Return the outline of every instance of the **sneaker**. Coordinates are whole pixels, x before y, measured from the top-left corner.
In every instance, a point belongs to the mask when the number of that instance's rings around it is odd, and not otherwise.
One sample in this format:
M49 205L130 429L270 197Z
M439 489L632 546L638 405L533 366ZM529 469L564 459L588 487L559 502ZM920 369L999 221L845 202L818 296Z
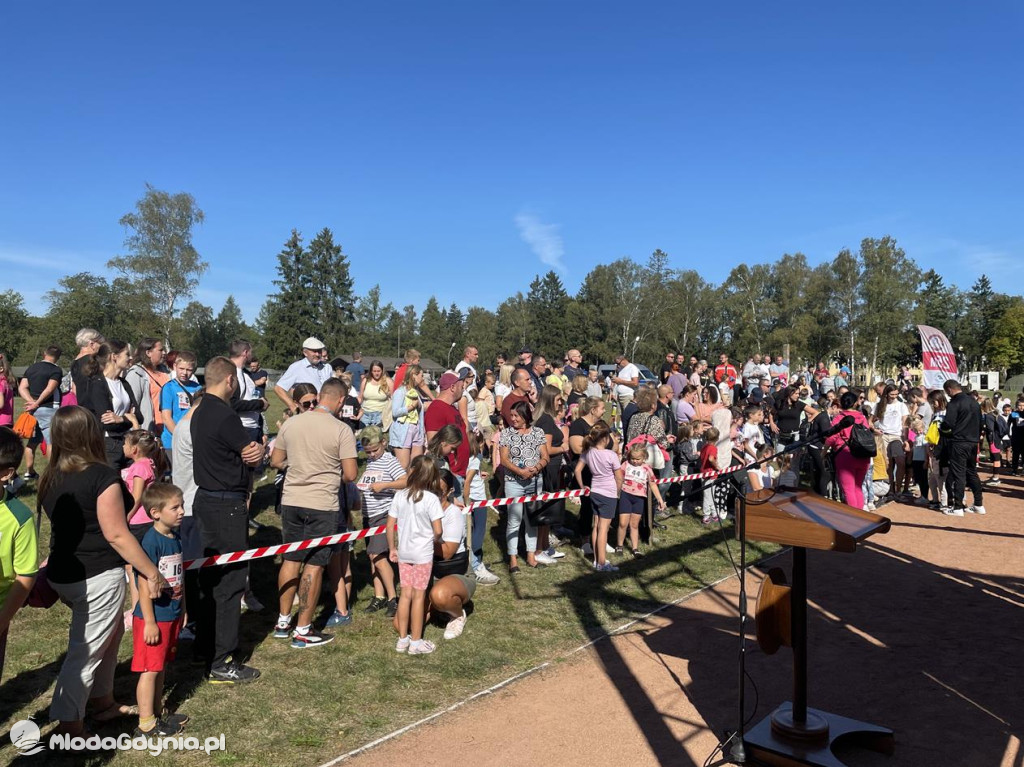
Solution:
M396 597L386 602L386 616L390 618L395 616L397 614L398 606L398 598Z
M659 510L655 515L655 519L660 520L665 520L670 518L671 514L666 510L662 510L664 511Z
M622 555L624 551L623 547L618 545L615 549L614 553L617 555Z
M397 640L395 648L395 651L399 653L403 653L407 652L410 646L411 642L411 638L408 636L402 637Z
M702 525L711 525L716 520L716 516L706 515L708 516L703 516L702 521Z
M998 477L994 477L986 481L986 484L990 486L998 486L1002 483Z
M133 738L141 737L145 738L154 737L171 737L180 734L185 726L174 721L169 721L168 718L162 718L157 720L153 728L147 731L143 731L140 727L136 727L133 734Z
M410 643L407 653L410 655L429 654L433 652L436 648L434 644L428 640L422 639Z
M604 572L618 572L619 568L609 562L605 562L604 565L595 568L599 571Z
M320 632L311 627L305 634L299 634L297 631L293 633L291 644L291 648L302 649L326 645L334 640L334 635Z
M639 547L632 550L632 554L634 558L639 558L645 556Z
M546 552L537 552L536 555L536 560L539 564L546 565L554 565L558 563L558 560L553 557L549 556Z
M929 505L929 501L927 497L921 496L914 501L914 505L918 506L925 507Z
M584 555L591 558L594 554L592 544L588 541L582 545L581 550Z
M865 510L871 512L875 511L876 509L876 505L872 502L870 502L866 504Z
M940 508L941 513L948 516L963 517L964 515L964 508L947 507Z
M345 626L351 624L352 620L351 611L347 614L342 614L336 608L326 622L325 627L329 628L339 626Z
M162 721L170 725L182 728L190 721L188 715L179 713L172 713L165 710L161 717Z
M223 684L227 685L251 683L260 677L260 672L256 669L235 661L210 668L208 680L211 684Z
M246 610L256 613L262 612L264 610L264 606L255 596L251 591L248 591L243 595L241 603L243 611Z
M22 476L26 481L38 479L39 475L33 470L30 470L25 472Z
M928 504L928 509L934 511L941 511L942 507L940 503L936 501L930 501Z
M374 613L386 607L388 603L386 599L383 597L374 596L364 609L364 613Z
M973 505L966 510L971 513L975 513L980 515L984 515L987 513L983 505Z
M291 636L292 630L290 621L286 622L279 622L274 625L273 638L280 639L287 639Z
M255 532L261 531L266 527L254 519L250 518L248 521L248 525L249 529Z
M467 617L465 610L463 610L461 616L451 619L446 626L444 633L444 639L449 640L459 637L463 632L466 623Z
M194 641L196 637L195 632L195 625L193 622L182 627L179 633L179 641Z
M559 546L563 545L564 541L553 533L549 532L548 538L549 546L549 550Z
M481 565L474 570L475 578L478 584L485 585L494 585L500 582L500 578L496 575L487 569L484 565Z
M549 548L544 551L546 555L554 559L560 559L565 557L564 552L560 552L553 546L549 546Z

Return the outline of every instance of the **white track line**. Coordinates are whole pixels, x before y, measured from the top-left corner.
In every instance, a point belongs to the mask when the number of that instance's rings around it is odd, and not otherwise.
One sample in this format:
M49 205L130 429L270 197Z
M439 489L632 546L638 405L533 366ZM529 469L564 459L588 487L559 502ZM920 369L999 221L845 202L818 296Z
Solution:
M625 624L601 635L551 661L545 662L506 679L413 723L394 731L323 764L319 767L330 767L357 756L438 718L445 714L450 713L477 699L491 694L515 682L550 666L556 661L566 659L590 647L600 641L620 633L668 608L683 603L720 584L736 576L736 573L731 573L708 585L690 593L672 602L663 604L656 609ZM774 554L748 566L761 565L789 551L787 547Z

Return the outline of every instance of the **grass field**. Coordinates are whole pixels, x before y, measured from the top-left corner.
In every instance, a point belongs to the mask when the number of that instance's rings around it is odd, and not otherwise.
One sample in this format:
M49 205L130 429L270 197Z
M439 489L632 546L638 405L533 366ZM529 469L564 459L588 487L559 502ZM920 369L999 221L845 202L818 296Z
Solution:
M266 611L242 615L242 641L263 677L254 684L234 689L208 685L190 659L190 648L186 642L167 679L168 704L192 717L186 733L201 738L226 735L227 752L153 756L118 752L65 760L69 764L130 764L174 759L176 764L317 765L542 662L553 659L627 621L716 580L732 570L720 529L703 527L695 518L673 517L646 557L636 560L627 555L618 574L595 574L578 549L565 546L566 556L557 566L526 571L514 580L508 578L498 543L504 532L504 516L490 512L484 560L503 580L496 586L478 588L466 630L459 639L446 643L440 626L429 626L425 635L439 645L432 656L411 657L394 653L395 630L382 612L367 616L362 611L373 591L367 586L368 562L361 544L356 548L353 623L337 631L334 643L315 650L295 650L271 636L275 616L277 559L259 559L251 564L251 582ZM70 612L60 603L49 610L23 609L12 625L0 695L0 731L7 733L16 721L30 717L45 724L53 685L66 648ZM254 498L260 521L269 527L252 537L253 546L280 542L279 519L273 512L273 485L268 481L260 484ZM115 691L120 701L134 703L135 678L130 672L131 638L127 634L122 644ZM92 730L112 737L135 728L131 718ZM5 734L0 745L0 764L15 760L16 752ZM754 559L775 551L777 547L753 543L750 554ZM19 497L34 509L32 482ZM40 756L18 757L16 763L33 764ZM44 520L42 532L44 552L49 527ZM324 602L323 622L330 610ZM45 763L62 763L51 756Z

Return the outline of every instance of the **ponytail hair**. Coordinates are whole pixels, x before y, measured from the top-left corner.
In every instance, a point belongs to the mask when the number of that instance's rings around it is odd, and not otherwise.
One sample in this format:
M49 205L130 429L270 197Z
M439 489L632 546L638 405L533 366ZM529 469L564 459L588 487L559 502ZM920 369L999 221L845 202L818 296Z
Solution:
M611 433L610 428L606 422L602 421L598 421L584 438L582 452L586 452L591 449L597 448L603 441L611 439Z

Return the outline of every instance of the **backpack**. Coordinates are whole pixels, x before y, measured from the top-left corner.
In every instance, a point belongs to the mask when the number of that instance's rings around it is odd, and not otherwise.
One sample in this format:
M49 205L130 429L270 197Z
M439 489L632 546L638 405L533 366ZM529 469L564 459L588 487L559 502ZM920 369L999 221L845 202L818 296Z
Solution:
M855 423L851 429L850 435L846 443L852 456L858 458L874 458L877 453L877 449L872 431L861 424Z

